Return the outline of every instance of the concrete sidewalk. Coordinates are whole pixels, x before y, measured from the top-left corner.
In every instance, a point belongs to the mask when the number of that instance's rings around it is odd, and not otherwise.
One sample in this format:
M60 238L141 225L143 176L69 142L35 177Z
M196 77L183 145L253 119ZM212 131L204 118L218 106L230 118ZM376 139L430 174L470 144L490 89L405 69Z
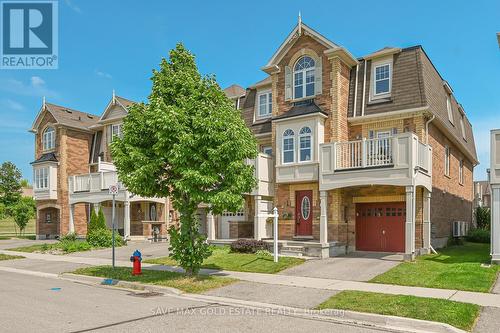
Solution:
M275 274L252 273L229 271L222 271L202 269L200 274L223 276L230 277L245 281L276 285L302 287L308 288L339 291L348 290L354 290L390 294L409 295L441 299L445 299L491 307L500 308L500 295L496 294L463 291L444 289L402 286L370 283L366 282L337 280L333 279L283 275ZM19 252L0 250L0 253L15 255L21 255L30 259L75 263L91 265L111 265L111 259L93 258L88 258L66 255L56 255ZM166 271L183 272L181 268L177 267L149 264L143 264L143 268L149 269ZM117 261L116 266L131 267L130 261ZM0 262L0 266L9 266L8 261Z

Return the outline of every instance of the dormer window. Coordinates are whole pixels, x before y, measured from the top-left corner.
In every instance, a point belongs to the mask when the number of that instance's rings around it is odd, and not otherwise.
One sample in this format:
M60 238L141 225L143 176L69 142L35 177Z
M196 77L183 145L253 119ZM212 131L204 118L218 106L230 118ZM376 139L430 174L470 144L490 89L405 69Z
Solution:
M263 118L268 117L272 115L272 92L270 91L266 91L264 92L258 93L257 97L258 105L258 118Z
M315 61L311 57L307 56L302 56L297 62L294 67L294 99L298 99L307 97L311 97L315 95Z
M447 108L448 118L451 124L454 124L453 112L452 107L451 96L449 95L448 94L446 102L447 104Z
M371 100L381 99L384 98L388 98L391 96L392 84L392 58L378 61L372 63L372 71L371 75L372 79L372 83L370 89L370 96Z
M53 127L47 127L43 133L42 138L42 146L44 151L46 151L51 150L55 148L55 131Z
M466 140L466 135L464 121L464 115L462 115L460 121L461 128L462 134L463 139Z

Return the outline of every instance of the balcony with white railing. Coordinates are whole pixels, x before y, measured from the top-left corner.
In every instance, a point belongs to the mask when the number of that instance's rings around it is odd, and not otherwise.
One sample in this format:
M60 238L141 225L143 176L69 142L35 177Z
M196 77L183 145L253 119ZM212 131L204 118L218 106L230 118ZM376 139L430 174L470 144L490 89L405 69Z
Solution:
M274 161L272 156L264 153L259 153L256 159L247 160L247 164L254 166L254 175L257 181L257 185L255 189L249 194L253 195L272 196L274 193L274 179L273 175L274 167Z
M406 133L388 137L371 139L366 139L344 142L325 143L320 145L320 188L324 190L351 186L380 184L404 186L413 184L415 180L430 185L432 158L432 150L430 146L418 141L418 137L412 133Z
M119 181L116 171L110 171L106 172L101 172L76 175L68 176L68 186L70 198L70 202L101 202L105 196L109 196L108 192L111 185L118 185L120 190L118 196L120 198L125 195L125 188Z

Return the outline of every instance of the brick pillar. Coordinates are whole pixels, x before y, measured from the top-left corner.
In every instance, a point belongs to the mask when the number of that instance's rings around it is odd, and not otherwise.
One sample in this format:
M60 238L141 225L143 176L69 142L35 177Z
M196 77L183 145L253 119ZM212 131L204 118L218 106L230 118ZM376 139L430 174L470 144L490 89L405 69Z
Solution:
M334 57L330 59L332 66L331 78L332 82L331 94L332 102L330 121L330 141L348 141L348 132L347 113L348 105L349 87L350 67L343 63L339 57Z

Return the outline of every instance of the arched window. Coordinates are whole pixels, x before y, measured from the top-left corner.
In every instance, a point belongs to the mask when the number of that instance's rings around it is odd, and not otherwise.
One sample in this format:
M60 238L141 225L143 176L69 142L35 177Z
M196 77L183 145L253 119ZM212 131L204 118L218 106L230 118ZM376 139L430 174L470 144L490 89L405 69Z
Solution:
M288 129L284 131L283 136L283 163L293 163L294 161L294 137L295 133L290 129Z
M297 99L312 96L314 96L315 92L314 86L315 84L315 62L310 56L304 56L299 59L295 65L294 70L294 98Z
M55 148L55 131L53 127L47 127L43 133L42 138L42 144L43 150L50 150Z
M312 138L312 132L310 128L308 127L302 127L299 133L299 138L300 150L299 155L300 161L310 161L312 158L311 142Z

